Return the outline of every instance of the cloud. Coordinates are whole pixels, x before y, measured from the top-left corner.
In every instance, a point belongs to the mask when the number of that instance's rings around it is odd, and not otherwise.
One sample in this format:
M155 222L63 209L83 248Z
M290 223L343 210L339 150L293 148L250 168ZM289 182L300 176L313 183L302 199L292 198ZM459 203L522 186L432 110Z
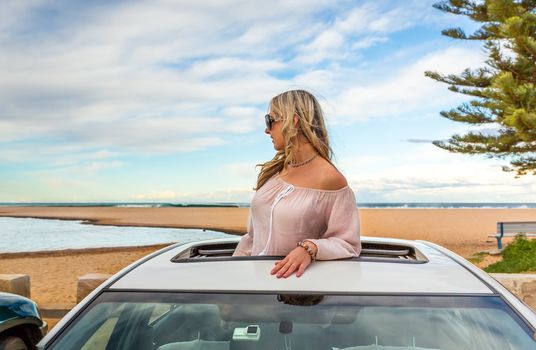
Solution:
M355 42L351 45L351 48L355 50L368 48L374 45L374 44L381 43L388 41L388 37L384 36L379 36L373 37L375 36L370 36L359 40Z
M58 166L62 166L102 160L106 160L123 157L123 153L100 147L93 148L89 148L84 145L70 144L59 144L51 145L46 143L36 142L23 142L13 143L5 142L0 144L0 159L9 163L36 163L43 162L50 165Z
M391 118L403 115L411 111L417 113L437 108L449 101L460 101L460 96L445 90L446 86L424 76L425 70L436 70L445 74L460 73L464 68L481 66L485 58L480 49L469 49L457 47L452 47L432 52L406 66L398 67L396 71L382 79L376 79L363 82L350 87L339 94L335 100L337 117L339 122L346 122L358 120L366 120L376 117L387 117Z
M309 64L350 58L355 56L355 51L368 48L376 44L386 42L389 34L406 29L424 21L430 20L432 10L431 3L420 1L406 1L401 7L387 1L378 1L376 2L366 2L349 9L339 16L331 24L325 24L312 40L300 46L299 53L295 60L299 64Z
M36 42L30 35L21 37L18 32L29 29L14 21L2 38L3 54L0 60L4 68L0 81L0 105L0 137L5 141L49 138L62 142L77 142L89 146L117 147L127 151L178 152L195 150L222 144L225 138L212 136L216 127L221 135L250 132L252 115L243 116L230 125L219 112L230 104L236 107L251 110L265 103L272 90L278 90L277 79L271 78L269 72L284 67L281 62L262 55L242 58L235 55L258 51L259 42L248 46L232 45L260 14L256 14L252 6L240 1L233 4L241 9L235 23L221 15L221 6L214 4L183 3L178 7L168 2L154 2L150 4L135 3L96 7L83 18L44 32ZM5 10L16 16L33 18L38 16L31 7L11 6ZM287 24L297 25L298 17L285 20ZM65 15L59 7L57 16Z
M501 128L500 126L496 125L496 126L488 124L476 127L472 127L467 130L468 131L474 133L479 133L486 136L496 136L498 135Z
M413 143L431 143L435 140L423 139L416 139L410 138L412 139L407 139L403 140L406 142Z
M255 167L258 162L232 162L234 163L229 163L224 166L224 171L226 175L236 178L241 178L247 180L255 179L258 175L259 169Z
M270 97L288 88L306 88L321 96L333 122L348 124L376 118L396 118L404 114L425 114L443 104L458 99L445 86L422 76L425 70L436 70L444 73L455 72L483 62L480 50L453 45L449 48L427 49L401 48L382 56L367 57L368 50L392 43L393 34L425 24L435 23L445 17L431 7L433 0L336 2L323 0L265 2L240 0L222 1L81 2L29 0L25 1L5 1L0 4L0 67L0 160L15 167L25 163L40 169L33 175L47 180L55 189L69 186L74 191L95 191L89 181L69 180L69 175L86 173L90 175L124 167L132 158L200 151L232 144L258 131ZM216 200L248 198L252 181L256 176L254 165L240 159L222 169L229 178L247 179L248 186L232 184L230 192L188 194L169 187L132 194L143 200L202 198ZM448 178L411 177L411 169L395 168L405 178L389 183L389 173L380 172L357 177L373 192L380 181L401 196L405 187L420 191L414 184L428 185L426 192L454 186ZM427 165L417 162L414 171L430 174ZM361 160L373 166L377 159L372 155ZM56 174L64 175L64 181L53 181ZM461 178L449 173L462 183L468 174ZM409 139L409 143L426 140ZM485 167L474 171L489 171Z
M174 200L184 195L171 190L164 190L162 191L151 191L150 193L146 194L138 194L132 195L128 198L131 200L142 201L156 200L154 201L169 200Z
M343 35L335 30L330 29L320 33L312 42L302 46L300 50L303 53L297 57L296 62L309 64L318 62L330 57L336 56L345 43L345 39Z
M508 173L501 170L503 164L495 160L479 159L465 155L448 153L438 149L431 145L421 144L417 149L413 149L411 153L398 151L396 159L370 156L374 161L364 165L351 161L344 161L342 168L361 201L370 202L378 201L399 202L532 202L533 194L536 190L536 185L530 177L525 177L516 179L512 173Z
M249 203L253 194L253 190L242 189L236 188L238 189L230 189L222 191L208 192L196 192L189 193L173 191L174 190L152 191L145 193L137 194L129 196L129 200L134 201L146 202L151 201L168 201L172 203L216 203L214 202L223 203Z
M237 134L247 134L256 129L257 116L264 111L270 97L290 86L343 91L351 85L338 85L338 77L345 74L335 63L347 59L352 50L366 48L386 40L388 34L406 28L430 11L408 11L405 5L392 7L392 3L365 2L356 6L321 1L269 4L237 0L225 4L188 1L178 4L168 1L126 2L96 5L43 1L2 3L3 34L0 39L3 50L0 60L3 70L0 80L0 135L1 141L44 142L78 145L87 149L105 148L124 153L176 153L206 149L227 143ZM326 69L319 69L310 65L325 58L336 65ZM5 159L13 159L19 145ZM319 16L326 12L335 14L332 18ZM298 66L294 63L301 58L304 64ZM424 7L416 1L412 6Z
M415 22L423 19L430 10L429 4L425 2L411 1L405 2L404 6L386 6L385 2L380 1L378 2L369 2L362 5L351 10L346 17L340 18L335 22L335 28L345 33L362 34L378 33L385 34L399 31L414 25Z

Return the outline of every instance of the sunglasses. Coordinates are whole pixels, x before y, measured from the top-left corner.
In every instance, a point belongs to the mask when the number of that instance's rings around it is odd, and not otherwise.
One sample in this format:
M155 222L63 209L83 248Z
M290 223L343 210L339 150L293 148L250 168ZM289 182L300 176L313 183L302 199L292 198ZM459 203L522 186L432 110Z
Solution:
M273 123L277 121L269 114L266 114L265 116L265 120L266 128L269 130L271 130Z

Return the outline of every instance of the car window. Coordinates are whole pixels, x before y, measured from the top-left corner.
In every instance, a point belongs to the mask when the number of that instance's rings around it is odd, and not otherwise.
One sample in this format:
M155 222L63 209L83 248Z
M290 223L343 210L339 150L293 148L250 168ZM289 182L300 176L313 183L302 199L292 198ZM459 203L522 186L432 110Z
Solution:
M425 296L347 295L251 294L183 293L108 293L101 294L67 329L62 332L49 349L141 349L161 350L184 349L299 349L396 350L400 349L443 350L475 349L536 350L536 344L528 327L498 296Z
M80 350L104 349L105 349L114 328L117 322L117 317L112 317L114 318L107 319L89 338L83 345Z

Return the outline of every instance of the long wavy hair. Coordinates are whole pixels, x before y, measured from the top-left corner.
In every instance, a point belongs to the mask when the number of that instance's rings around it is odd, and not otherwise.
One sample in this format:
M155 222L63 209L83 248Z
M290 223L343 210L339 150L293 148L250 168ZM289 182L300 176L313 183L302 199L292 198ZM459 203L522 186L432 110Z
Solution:
M318 100L309 92L302 90L291 90L282 93L271 99L269 109L276 119L282 121L282 134L285 141L285 146L284 150L278 151L272 160L256 165L262 167L257 180L256 190L263 186L269 179L292 163L296 163L294 151L299 137L304 138L306 142L310 143L319 155L330 163L333 155L332 150L329 145L329 141L323 113ZM294 123L295 116L299 122Z

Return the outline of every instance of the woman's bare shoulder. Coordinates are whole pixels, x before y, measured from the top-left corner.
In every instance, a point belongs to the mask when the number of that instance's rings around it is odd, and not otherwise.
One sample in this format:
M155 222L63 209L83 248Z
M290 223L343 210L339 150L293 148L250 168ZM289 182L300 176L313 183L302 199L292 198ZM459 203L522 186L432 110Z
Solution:
M343 174L339 172L339 170L333 166L333 165L326 161L327 162L323 165L322 174L322 190L338 190L343 188L348 185L347 181Z

